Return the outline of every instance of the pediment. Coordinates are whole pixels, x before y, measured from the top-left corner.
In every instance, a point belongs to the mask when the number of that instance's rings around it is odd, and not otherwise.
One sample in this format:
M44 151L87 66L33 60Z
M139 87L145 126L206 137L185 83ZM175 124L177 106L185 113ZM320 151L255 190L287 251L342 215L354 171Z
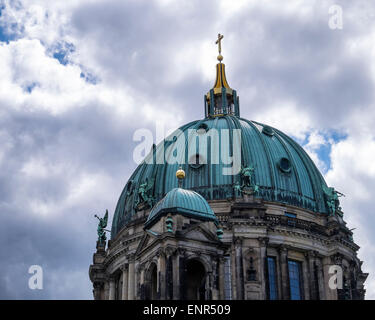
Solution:
M194 225L180 233L185 238L192 240L207 242L218 242L218 240L216 234L212 233L209 229L202 225Z
M138 255L144 250L158 240L158 236L152 233L146 231L141 240L138 246L135 254Z

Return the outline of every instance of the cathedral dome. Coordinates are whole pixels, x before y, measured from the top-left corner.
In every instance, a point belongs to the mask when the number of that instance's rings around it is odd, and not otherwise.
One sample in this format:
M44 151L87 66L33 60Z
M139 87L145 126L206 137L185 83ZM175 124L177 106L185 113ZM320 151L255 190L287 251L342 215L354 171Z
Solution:
M189 129L195 129L203 135L208 135L211 129L217 129L219 139L223 139L222 134L227 128L230 138L234 129L239 129L241 133L241 166L253 168L254 184L258 187L255 196L267 201L282 203L291 205L321 213L329 213L329 209L326 205L324 191L327 186L321 174L311 159L299 144L282 132L272 127L236 116L226 115L194 121L182 126L159 144L145 159L134 172L125 186L117 204L112 225L112 238L128 223L139 208L140 188L146 193L148 206L150 208L170 191L179 185L175 175L180 165L167 163L157 164L156 159L160 152L164 152L167 156L169 146L179 140L182 134L187 140ZM188 148L186 148L186 160L183 166L186 174L183 187L197 192L207 200L233 199L236 195L235 186L241 183L241 175L223 175L222 171L227 165L221 162L217 164L211 163L210 159L204 159L197 153L197 157L200 163L194 164L188 164ZM207 147L207 154L210 155L211 149L209 141Z
M151 226L157 221L159 217L167 213L179 213L186 216L202 220L206 220L217 221L216 216L207 202L200 194L191 190L187 190L180 188L175 188L170 191L155 205L151 211L145 224L146 229Z
M150 209L171 190L177 187L176 171L182 166L185 173L184 189L194 190L207 200L218 200L233 199L250 191L255 197L268 201L291 205L319 213L328 214L332 208L329 204L335 194L333 188L328 188L321 174L311 159L299 144L282 132L267 125L245 119L240 117L239 98L236 91L230 87L226 78L220 44L221 35L219 35L219 62L216 66L216 80L213 87L204 97L205 119L194 121L182 126L165 139L156 147L154 146L149 154L133 173L123 189L116 207L112 224L112 239L125 226L139 210ZM235 138L240 132L241 169L239 173L227 175L223 173L228 167L228 162L222 160L223 149L234 150ZM185 150L179 155L173 146ZM178 158L177 162L164 161L171 158ZM191 146L189 142L200 140ZM197 135L191 135L192 130ZM205 142L201 143L201 137Z

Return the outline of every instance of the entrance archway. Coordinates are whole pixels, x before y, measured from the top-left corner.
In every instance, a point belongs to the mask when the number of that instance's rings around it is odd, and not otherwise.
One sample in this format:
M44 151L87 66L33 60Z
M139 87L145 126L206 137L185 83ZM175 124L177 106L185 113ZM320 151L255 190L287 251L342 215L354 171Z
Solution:
M197 260L193 259L187 261L185 271L186 269L185 288L185 298L189 300L205 300L206 288L206 272L204 267L202 263Z
M152 263L149 268L146 274L146 289L145 296L146 300L156 300L158 299L157 290L157 267L155 263Z

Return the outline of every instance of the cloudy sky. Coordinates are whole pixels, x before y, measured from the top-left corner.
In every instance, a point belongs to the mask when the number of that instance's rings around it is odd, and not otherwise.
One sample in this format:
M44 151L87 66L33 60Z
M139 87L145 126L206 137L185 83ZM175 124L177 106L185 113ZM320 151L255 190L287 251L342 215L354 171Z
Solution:
M112 215L123 187L135 167L131 152L138 143L133 141L133 132L139 128L148 128L155 132L156 122L167 130L203 117L203 96L214 83L217 49L214 42L219 32L224 34L223 52L229 84L239 92L243 117L277 127L294 138L305 147L326 178L327 183L346 195L341 202L349 228L355 228L354 239L361 247L359 254L365 272L371 272L366 284L368 298L375 299L375 219L372 192L375 188L375 3L367 0L347 1L312 1L304 0L272 1L114 0L0 0L0 299L92 299L88 270L95 247L97 222L92 215L103 214L107 207ZM41 265L44 271L44 290L29 290L28 285L30 265ZM329 27L330 7L339 4L343 11L343 29L333 29Z

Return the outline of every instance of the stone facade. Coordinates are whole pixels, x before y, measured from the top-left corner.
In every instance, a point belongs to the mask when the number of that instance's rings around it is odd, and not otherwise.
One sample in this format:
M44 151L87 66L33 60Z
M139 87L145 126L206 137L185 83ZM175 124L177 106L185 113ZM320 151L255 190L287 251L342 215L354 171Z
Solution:
M211 221L203 221L178 214L167 215L173 219L173 231L168 231L164 215L149 231L143 228L150 210L140 210L124 228L107 244L98 244L89 273L93 286L94 299L121 299L125 300L142 299L202 299L206 300L229 299L261 300L268 299L290 299L295 298L297 284L299 298L309 300L364 299L365 292L364 283L368 274L362 272L361 267L362 263L357 256L358 246L352 241L352 233L347 227L341 216L321 214L296 207L273 202L267 202L249 195L237 199L208 201L219 221L224 232L221 239L217 236L215 224ZM331 289L329 284L333 275L330 271L332 265L342 268L343 282L342 289ZM293 266L297 266L299 280L294 279Z

